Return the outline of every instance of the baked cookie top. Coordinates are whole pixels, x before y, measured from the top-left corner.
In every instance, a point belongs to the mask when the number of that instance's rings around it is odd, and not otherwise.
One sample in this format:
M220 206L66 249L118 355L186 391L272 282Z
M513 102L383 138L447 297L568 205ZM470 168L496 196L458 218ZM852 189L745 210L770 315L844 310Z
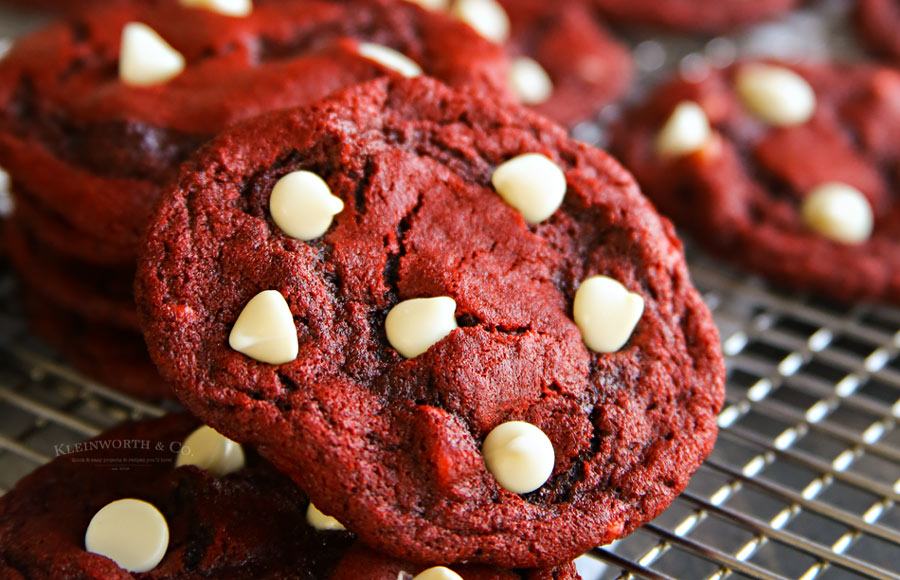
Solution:
M767 19L775 18L792 9L798 4L797 0L758 0L754 1L734 0L592 0L603 15L611 21L632 26L649 26L681 31L709 33L725 32Z
M118 3L75 15L19 41L0 64L0 165L13 175L14 182L84 231L101 233L110 243L135 248L144 224L158 196L158 188L176 175L178 165L203 142L231 123L263 112L312 102L337 89L386 74L430 74L450 84L474 84L502 94L506 89L506 61L501 49L449 16L426 11L411 3L382 0L331 2L316 0L262 0L247 15L235 16L169 2L160 4Z
M385 552L417 561L478 561L510 568L556 564L627 533L658 514L683 487L712 446L723 393L723 363L712 318L690 282L681 248L669 223L657 215L627 172L606 154L569 138L561 128L522 108L503 106L479 93L455 91L425 78L375 81L342 92L314 106L262 117L221 136L188 164L157 210L148 231L135 287L140 317L152 356L178 396L194 412L232 438L252 443L367 543Z
M316 510L311 516L309 502L297 485L248 448L244 449L203 427L188 415L172 415L116 427L89 441L75 445L59 445L57 459L28 476L0 500L0 574L5 578L57 579L63 572L66 577L114 579L135 578L197 579L204 578L243 579L259 578L396 580L401 572L411 579L429 567L382 556L356 542L354 537ZM452 570L465 580L578 579L573 563L552 569L516 572L481 566L455 566ZM159 539L161 550L147 557L146 547Z
M713 73L700 83L676 79L663 85L643 104L631 111L617 132L614 148L656 205L709 250L791 288L809 290L842 301L871 300L900 301L900 197L897 186L900 145L894 136L900 128L900 72L872 65L813 64L797 66L774 62L745 62Z

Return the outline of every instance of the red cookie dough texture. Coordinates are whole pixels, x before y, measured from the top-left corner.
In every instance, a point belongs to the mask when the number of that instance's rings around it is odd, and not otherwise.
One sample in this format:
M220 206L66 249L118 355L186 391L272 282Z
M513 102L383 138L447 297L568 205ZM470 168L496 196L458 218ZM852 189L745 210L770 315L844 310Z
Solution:
M635 175L652 201L709 251L763 275L779 285L818 293L840 301L874 300L900 303L900 194L897 190L900 143L895 137L900 129L900 72L866 64L848 65L826 64L799 66L771 64L795 71L812 89L816 98L810 119L796 124L776 127L762 119L737 93L735 77L748 67L758 67L759 63L742 63L714 73L700 83L675 79L660 87L646 102L630 112L614 138L614 149ZM710 141L693 154L663 155L657 150L657 136L677 106L683 103L697 103L711 126ZM875 219L871 235L851 243L835 240L811 226L803 212L813 194L823 185L838 183L858 190L853 204L832 206L832 226L850 233L865 232L864 209ZM788 111L807 98L793 93L793 99L768 98L767 102L783 101L782 111Z
M670 224L657 215L627 172L607 155L569 138L561 128L522 108L503 107L475 91L456 92L425 78L375 81L344 91L314 106L261 117L219 137L190 162L159 207L148 231L136 286L141 322L153 357L185 405L229 438L252 444L303 487L312 499L377 550L415 561L484 562L509 568L559 564L630 532L660 513L684 486L713 446L723 393L723 363L713 319L690 283L681 247ZM578 283L597 273L612 277L643 297L645 309L627 344L615 354L589 352L571 315ZM510 420L530 423L550 437L556 459L548 482L523 496L502 489L486 467L480 446L491 429ZM276 181L299 169L321 176L345 205L325 235L308 243L289 238L273 223L267 207ZM569 188L560 208L540 224L530 225L491 188L491 174L501 163L524 153L544 154L563 171ZM249 301L265 290L284 296L296 327L298 358L280 366L261 363L228 347L232 326ZM384 317L399 301L442 296L454 298L458 327L414 359L405 359L387 342Z
M307 498L295 484L252 451L245 448L246 466L220 477L194 466L174 466L179 450L199 423L188 415L171 415L116 427L83 444L60 445L58 458L21 480L14 489L0 499L0 577L13 579L56 580L62 576L98 579L163 578L174 580L198 580L206 578L264 578L396 580L400 571L413 575L428 567L382 556L359 544L349 532L319 532L306 523ZM145 574L132 574L116 565L112 559L85 550L85 533L94 515L109 503L130 497L152 504L163 515L169 530L168 549L160 562ZM570 563L553 569L517 572L479 566L458 566L453 569L466 580L577 580L574 564Z
M591 0L603 15L612 22L633 26L648 26L688 32L717 33L726 32L764 20L776 18L791 10L798 4L797 0Z
M859 38L862 42L873 50L896 63L900 63L900 20L900 3L895 0L857 0L855 11L855 16Z

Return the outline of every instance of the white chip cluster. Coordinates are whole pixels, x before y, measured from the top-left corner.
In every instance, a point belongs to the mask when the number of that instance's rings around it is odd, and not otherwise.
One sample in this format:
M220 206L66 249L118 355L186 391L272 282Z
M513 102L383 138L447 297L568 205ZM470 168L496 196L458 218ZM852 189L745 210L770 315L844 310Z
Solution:
M735 78L735 86L738 95L745 107L752 113L765 122L773 126L792 126L806 123L813 116L816 106L816 97L813 88L803 77L788 68L769 64L753 63L740 66Z
M258 294L248 302L236 321L229 336L229 344L231 348L258 361L275 365L287 363L296 359L299 351L299 344L296 327L290 308L282 294L274 290L267 290Z
M527 57L519 57L512 60L509 71L509 83L515 94L524 105L536 105L546 102L551 96L553 92L553 83L547 71L536 61Z
M511 26L508 15L502 5L495 0L430 0L407 0L429 10L438 11L448 11L458 19L467 24L483 37L490 41L501 44L509 39ZM550 76L540 63L528 57L512 58L508 74L508 84L520 101L527 105L536 105L546 102L553 93L554 86Z
M456 303L453 298L446 296L411 299L399 303L390 310L385 321L385 332L390 345L405 358L414 358L422 354L457 328L456 315Z
M450 5L450 0L407 0L410 2L418 5L424 8L429 10L440 11L447 10Z
M180 74L185 69L185 58L170 45L154 30L145 24L137 22L130 22L123 27L119 59L119 75L122 82L135 86L148 86L167 82Z
M692 101L684 101L677 105L670 116L657 135L655 147L658 154L665 157L676 157L685 156L702 150L710 141L713 135L708 118L703 109L696 103Z
M357 49L360 55L374 62L407 78L413 78L423 75L423 70L419 64L399 51L383 45L369 42L359 42Z
M324 235L331 226L334 217L342 212L344 208L343 200L333 195L327 183L318 174L303 170L289 173L278 180L271 193L269 204L270 213L275 224L289 236L304 241L309 241Z
M313 503L310 503L307 509L306 516L307 522L310 526L319 531L341 531L346 529L338 520L321 512Z
M551 441L541 429L529 423L520 421L511 421L499 425L490 432L483 443L482 452L487 469L495 478L501 487L513 493L522 494L531 492L541 487L549 478L552 473L555 461L555 452Z
M526 221L531 224L537 224L549 218L561 205L567 190L566 176L560 168L547 156L537 153L526 153L510 159L496 168L491 179L494 188L506 203L518 210Z
M413 580L463 580L461 576L452 570L442 566L437 566L425 570L413 577Z
M176 467L191 465L207 471L217 476L222 477L243 468L245 464L245 456L241 445L225 437L210 427L202 426L188 436L185 440L176 461Z
M869 239L872 233L874 220L872 207L865 195L853 186L839 182L828 182L820 185L812 189L803 200L801 214L805 224L811 229L825 237L842 244L853 245L862 243Z
M160 563L165 555L169 542L169 529L164 517L155 506L142 500L127 498L111 502L97 512L90 521L85 536L85 549L89 552L104 556L112 560L120 567L130 572L139 573L150 571Z
M509 38L510 30L510 23L509 18L502 6L495 0L456 0L451 7L451 13L471 27L483 37L495 43L502 44Z
M644 301L640 295L629 291L617 280L604 276L594 276L583 281L576 293L573 306L574 319L581 332L585 344L592 350L599 353L612 353L618 351L627 343L643 313Z
M248 16L252 11L253 7L252 0L179 0L180 5L191 8L199 8L229 16L238 17Z

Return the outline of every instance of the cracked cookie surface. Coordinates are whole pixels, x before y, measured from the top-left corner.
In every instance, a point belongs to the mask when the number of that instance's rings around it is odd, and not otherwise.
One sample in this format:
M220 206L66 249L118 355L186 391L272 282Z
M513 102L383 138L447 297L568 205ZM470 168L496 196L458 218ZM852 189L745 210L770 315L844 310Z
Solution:
M655 516L671 501L712 448L723 391L723 362L711 316L690 282L681 248L669 223L657 215L627 172L604 153L572 140L562 129L523 109L505 107L475 92L456 92L430 79L367 82L311 107L262 117L222 136L193 159L157 211L147 234L136 286L141 322L153 357L181 400L204 420L233 439L251 443L300 484L314 501L377 549L416 561L482 561L510 568L555 564L626 534ZM614 278L645 299L645 311L626 346L613 354L589 352L572 318L572 302L580 281L599 273ZM545 432L556 451L552 476L540 489L520 496L503 489L485 467L480 444L500 422L527 421ZM268 214L269 195L278 179L300 169L321 176L345 205L325 235L308 243L286 237ZM531 226L490 187L495 167L522 153L543 153L563 170L568 190L560 209L543 222ZM295 361L279 365L262 364L229 348L229 334L247 301L266 289L282 293L296 325L299 353ZM384 325L387 312L401 300L444 295L455 299L458 328L416 358L404 359L387 342Z

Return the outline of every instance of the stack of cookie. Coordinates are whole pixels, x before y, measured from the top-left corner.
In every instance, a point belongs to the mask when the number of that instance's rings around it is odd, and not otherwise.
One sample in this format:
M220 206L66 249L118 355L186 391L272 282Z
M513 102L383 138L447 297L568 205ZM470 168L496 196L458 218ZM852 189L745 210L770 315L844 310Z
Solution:
M617 15L616 3L458 0L427 9L401 0L180 0L139 3L121 1L70 18L20 42L0 67L0 164L11 172L17 208L7 236L35 327L90 373L145 397L173 393L192 414L121 427L30 476L0 503L0 571L19 576L145 577L476 578L574 578L573 557L631 532L660 513L685 486L714 443L725 370L712 318L690 281L680 242L624 169L607 154L571 139L564 128L513 101L517 99L567 124L590 115L628 88L627 54L594 18L601 10ZM695 148L697 120L719 125L700 94L686 113L649 113L636 119L670 119L672 125L625 134L670 163L703 163L713 144L728 145L712 128ZM702 27L719 28L785 8L784 3L762 2L750 13L714 12ZM118 458L133 468L110 474L91 464ZM672 26L686 6L675 0L659 21ZM829 119L850 112L837 95ZM725 89L708 102L729 104ZM116 441L138 442L123 454ZM738 115L737 127L759 128Z
M210 2L206 8L191 7L196 2L118 3L74 16L20 41L0 67L0 165L11 174L17 212L6 231L9 254L22 280L34 328L88 374L137 396L160 399L170 393L149 362L139 333L131 288L140 236L163 186L175 177L179 165L201 144L233 122L267 111L311 102L339 88L382 75L417 75L424 71L454 86L473 85L503 96L506 90L506 61L501 49L455 19L403 2L372 1L360 4L294 0L263 0L250 12L231 2Z

